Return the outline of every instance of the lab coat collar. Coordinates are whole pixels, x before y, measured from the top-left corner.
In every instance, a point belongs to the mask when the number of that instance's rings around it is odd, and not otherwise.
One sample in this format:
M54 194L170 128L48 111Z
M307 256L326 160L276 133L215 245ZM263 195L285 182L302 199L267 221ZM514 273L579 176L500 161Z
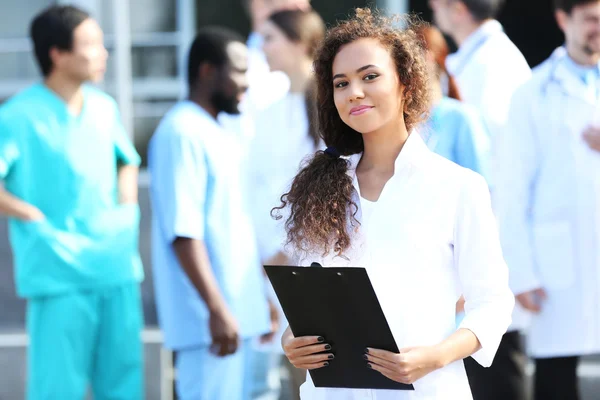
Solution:
M396 159L395 164L394 176L389 180L391 181L401 176L403 171L408 167L415 164L419 160L421 160L424 152L428 152L429 150L423 140L420 133L415 130L413 130ZM363 152L353 155L348 158L350 165L348 173L353 178L353 184L357 193L360 193L358 182L356 174L356 169L362 157Z
M561 86L561 88L567 95L578 98L588 103L595 104L596 100L593 96L587 89L584 82L570 69L566 63L568 55L566 49L563 47L558 47L553 53L550 58L552 68L550 72L550 80L556 82Z
M475 31L470 35L455 53L448 56L447 58L446 65L450 74L455 75L460 72L461 66L468 62L473 55L474 52L480 47L492 36L500 32L503 32L503 26L496 20L489 20L484 23Z

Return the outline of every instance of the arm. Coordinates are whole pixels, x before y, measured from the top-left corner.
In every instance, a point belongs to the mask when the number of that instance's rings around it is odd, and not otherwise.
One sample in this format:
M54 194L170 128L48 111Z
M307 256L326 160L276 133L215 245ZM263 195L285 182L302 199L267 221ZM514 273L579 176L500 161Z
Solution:
M210 264L207 251L203 241L189 238L177 237L173 243L173 248L181 266L186 275L205 303L210 313L210 329L214 344L217 348L217 355L224 356L235 353L238 346L238 327L234 317L230 312L222 295Z
M27 221L38 221L44 219L44 215L40 210L32 205L21 200L9 193L4 188L0 188L0 213L7 216Z
M212 269L204 242L200 240L182 237L177 237L173 242L173 248L180 264L186 275L205 303L210 313L220 313L227 308L226 303L221 293Z
M532 99L527 94L530 90L528 85L516 92L512 102L508 123L502 134L494 138L494 155L493 159L494 187L492 193L495 212L498 220L501 243L510 272L510 285L517 298L524 307L532 311L537 311L538 307L531 298L535 292L541 294L541 285L535 266L531 233L530 212L532 197L531 189L535 183L539 161L538 145L536 141L531 107Z
M116 104L114 104L115 121L114 134L113 138L116 158L118 163L118 200L120 204L138 204L138 182L139 166L141 162L141 158L135 149L120 120L120 116Z
M508 286L508 271L503 259L487 185L481 176L469 174L458 199L454 238L454 259L465 300L465 316L457 331L437 345L401 349L399 354L368 348L368 360L371 367L391 379L403 383L412 383L426 375L448 364L472 355L482 366L490 367L503 335L510 324L512 311L514 306L514 297Z
M118 181L119 203L122 204L138 204L138 178L139 168L134 165L124 165L118 168Z
M0 117L0 181L7 179L10 175L13 168L19 162L20 156L20 148L19 143L15 137L11 134L11 130L7 125L6 121ZM0 213L9 217L15 218L28 221L35 221L44 219L44 216L40 210L34 206L18 198L10 193L0 184Z
M238 344L237 323L231 315L219 287L204 243L205 207L208 175L203 148L185 132L174 132L171 134L155 137L151 144L149 156L149 169L152 177L151 186L153 211L167 241L171 243L182 270L206 305L210 315L209 327L214 345L219 355L223 356L235 352Z

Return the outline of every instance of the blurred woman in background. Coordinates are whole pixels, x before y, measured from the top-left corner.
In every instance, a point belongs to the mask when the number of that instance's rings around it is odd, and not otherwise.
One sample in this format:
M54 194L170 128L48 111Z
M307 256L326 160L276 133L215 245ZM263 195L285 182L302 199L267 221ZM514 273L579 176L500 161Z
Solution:
M429 69L431 92L432 93L430 115L423 132L424 139L431 150L458 164L481 174L487 178L486 160L489 149L489 135L482 119L478 114L476 110L461 102L460 92L454 78L448 74L445 64L449 51L446 41L442 34L436 27L426 26L419 30L427 50L426 57Z
M325 24L317 12L296 9L276 12L270 16L260 29L264 41L263 51L272 72L279 71L287 75L291 87L285 96L254 116L254 137L250 148L249 173L251 203L261 257L265 265L288 265L292 263L284 253L283 245L286 235L283 225L271 218L270 211L279 201L281 194L287 191L304 158L311 155L322 146L315 127L316 102L312 66L317 48L325 34ZM279 345L283 330L287 325L282 311L279 307L281 332L264 350L270 353L275 352L271 370L278 367L282 361L289 368L292 399L298 399L298 389L305 379L305 371L294 368L285 358Z

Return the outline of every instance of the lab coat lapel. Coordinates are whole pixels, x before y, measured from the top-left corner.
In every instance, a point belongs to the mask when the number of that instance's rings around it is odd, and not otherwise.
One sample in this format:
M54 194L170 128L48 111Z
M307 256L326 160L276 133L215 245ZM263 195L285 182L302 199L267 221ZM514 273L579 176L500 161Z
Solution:
M551 74L552 74L551 79L557 83L558 83L564 93L568 96L579 100L589 105L594 106L596 105L596 99L579 77L575 76L568 68L565 64L562 59L568 56L564 48L559 48L553 53L552 57L556 59L554 61L555 67Z

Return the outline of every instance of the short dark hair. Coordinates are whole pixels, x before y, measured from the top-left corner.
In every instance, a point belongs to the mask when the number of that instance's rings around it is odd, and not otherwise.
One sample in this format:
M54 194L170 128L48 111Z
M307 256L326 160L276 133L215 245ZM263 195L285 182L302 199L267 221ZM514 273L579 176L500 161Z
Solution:
M188 59L188 83L190 89L194 87L198 79L198 71L201 64L206 62L218 67L222 67L228 62L227 47L231 42L239 42L244 43L243 37L234 31L221 27L206 27L200 29L194 41L191 46Z
M68 51L72 50L75 29L83 22L91 17L89 14L81 9L73 6L55 6L47 8L35 17L32 22L30 28L30 35L33 42L35 55L42 73L45 77L49 75L53 67L50 57L50 52L51 48L55 47L61 50Z
M504 4L505 0L460 0L467 8L471 14L476 20L481 21L492 18L496 18Z
M571 13L574 8L578 6L596 2L600 1L600 0L554 0L554 6L555 10L561 10L569 14Z

